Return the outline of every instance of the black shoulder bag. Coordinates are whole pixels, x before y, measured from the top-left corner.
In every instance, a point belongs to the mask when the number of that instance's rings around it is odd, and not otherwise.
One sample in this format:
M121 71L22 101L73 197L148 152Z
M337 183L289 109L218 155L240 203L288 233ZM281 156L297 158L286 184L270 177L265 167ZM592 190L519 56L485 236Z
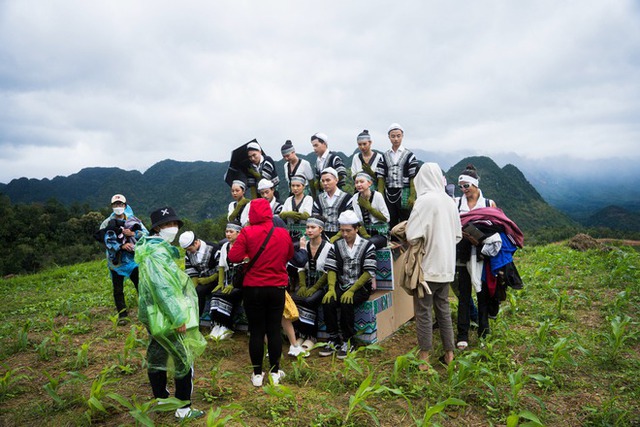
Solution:
M250 269L254 265L258 258L264 250L268 242L274 231L275 227L272 227L261 246L256 254L245 266L241 266L237 269L233 278L233 284L234 288L242 288L245 275Z

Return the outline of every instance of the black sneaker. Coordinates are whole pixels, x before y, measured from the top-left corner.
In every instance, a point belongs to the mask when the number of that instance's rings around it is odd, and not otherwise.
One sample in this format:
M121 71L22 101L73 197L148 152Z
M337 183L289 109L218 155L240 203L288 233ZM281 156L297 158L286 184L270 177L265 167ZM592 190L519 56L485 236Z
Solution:
M124 326L131 322L127 316L123 316L118 319L117 324L119 326Z
M356 349L352 346L348 345L347 341L341 345L341 346L337 353L336 357L339 359L346 359L348 354L349 353L354 351Z
M337 347L335 342L331 341L328 341L325 346L321 348L319 352L319 356L324 357L330 356L334 354L337 350L336 346Z

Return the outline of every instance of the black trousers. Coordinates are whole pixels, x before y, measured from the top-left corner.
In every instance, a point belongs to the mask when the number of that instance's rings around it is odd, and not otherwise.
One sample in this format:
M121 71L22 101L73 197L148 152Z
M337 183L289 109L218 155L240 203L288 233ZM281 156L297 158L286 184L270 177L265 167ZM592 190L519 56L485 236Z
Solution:
M112 270L110 270L111 278L113 286L113 294L116 307L118 313L120 317L127 317L127 310L124 293L124 284L125 276L119 274ZM133 283L137 293L138 289L139 275L139 271L137 267L131 272L131 275L129 277Z
M195 288L198 298L198 302L199 310L198 315L201 316L204 312L205 306L208 299L211 294L213 289L217 286L217 281L208 284L202 285L197 285Z
M402 188L387 188L385 191L385 202L387 206L390 216L389 229L391 229L396 225L404 220L408 220L410 213L410 209L402 209Z
M299 319L293 323L295 329L302 335L315 338L317 336L318 324L317 313L326 291L325 289L320 289L309 297L301 297L294 293L292 297L299 311Z
M222 325L229 329L233 329L233 313L242 299L242 289L234 288L228 295L221 292L214 292L211 298L210 311L211 320L214 322Z
M170 395L167 389L167 370L148 368L148 377L151 385L154 398L168 398ZM169 358L169 354L165 348L152 337L150 337L150 342L147 351L147 359L150 366L166 366ZM182 377L174 377L176 390L175 391L175 397L181 400L190 401L193 387L193 367L191 367L186 375ZM174 358L174 363L180 363L179 358Z
M355 326L355 307L356 307L369 299L369 293L364 287L359 289L354 293L353 304L344 304L340 302L341 295L344 293L337 285L336 290L337 298L326 304L323 304L323 311L326 328L330 340L338 344L352 339L356 335ZM338 319L338 312L339 314L339 322Z
M243 303L248 322L248 327L250 335L249 342L249 353L254 372L254 374L261 374L264 354L264 336L267 335L270 368L269 372L278 372L282 350L281 320L283 315L285 296L285 287L266 286L262 287L245 287L243 289Z

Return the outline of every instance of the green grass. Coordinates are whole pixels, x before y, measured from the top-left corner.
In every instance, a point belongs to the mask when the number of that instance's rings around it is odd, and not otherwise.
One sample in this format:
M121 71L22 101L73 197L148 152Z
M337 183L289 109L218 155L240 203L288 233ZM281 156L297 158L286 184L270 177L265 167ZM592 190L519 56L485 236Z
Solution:
M209 342L207 352L197 360L193 405L208 412L208 416L192 425L351 426L514 425L633 425L640 422L640 348L638 326L640 299L640 254L632 248L614 247L608 251L577 252L556 244L519 250L517 264L526 285L522 291L510 292L496 321L492 323L493 334L480 343L472 333L469 350L457 353L454 363L446 368L436 362L443 349L436 335L431 372L420 372L413 321L406 325L384 342L355 351L344 361L328 358L285 358L281 364L287 375L280 388L268 385L259 390L251 386L246 334L236 333L231 340ZM111 285L104 262L93 262L0 281L0 425L176 425L171 413L152 399L145 366L146 331L137 322L121 328L114 324ZM136 295L131 283L126 284L126 295L131 314L135 314Z

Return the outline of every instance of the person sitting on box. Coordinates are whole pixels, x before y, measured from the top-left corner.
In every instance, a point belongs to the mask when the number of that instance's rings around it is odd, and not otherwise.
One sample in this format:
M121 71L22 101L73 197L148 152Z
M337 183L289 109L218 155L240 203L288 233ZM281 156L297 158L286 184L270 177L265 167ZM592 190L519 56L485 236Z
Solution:
M345 359L348 353L354 349L352 340L355 335L355 307L368 300L372 289L372 279L375 275L376 267L376 255L374 245L369 241L359 236L357 232L360 225L359 219L353 211L348 210L340 214L339 219L341 238L336 241L328 254L325 266L327 270L328 291L322 299L324 319L329 337L329 342L319 352L319 356L330 356L336 352L339 359ZM340 315L340 325L338 325L338 311Z
M261 179L265 179L271 181L276 189L279 182L279 178L275 166L274 160L270 157L263 154L262 149L258 142L255 139L247 144L247 154L249 161L249 166L246 172L247 174L247 185L249 188L253 200L259 197L259 189L257 186ZM276 198L278 198L277 189L276 191Z
M320 181L324 191L318 195L318 197L314 204L313 213L324 216L326 218L324 231L330 239L339 233L338 217L340 213L351 208L350 195L338 188L338 182L339 176L337 171L333 168L329 167L322 171L320 177Z
M233 333L233 314L242 300L242 289L238 287L234 287L234 279L241 265L241 264L230 263L227 258L228 253L236 240L242 228L239 223L227 223L225 231L225 236L227 241L221 246L218 269L218 279L217 286L213 290L211 301L210 311L212 323L212 329L210 333L210 337L220 340L230 337Z
M298 308L299 314L299 320L293 324L299 334L298 344L307 352L315 345L318 328L317 312L327 288L327 273L325 267L328 254L333 245L324 238L324 218L315 214L306 220L306 237L300 237L300 251L306 255L304 264L298 269L299 281L300 286L292 296Z
M313 207L313 199L310 195L305 195L304 191L307 184L307 179L303 176L295 175L290 178L290 188L292 195L287 198L284 203L282 209L279 214L280 218L285 221L292 239L298 239L304 235L305 231L305 220L311 215Z
M184 231L179 238L179 244L185 251L185 273L190 277L194 284L198 297L199 317L204 314L206 303L218 281L218 272L217 270L220 252L219 245L198 239L193 231Z
M375 246L377 250L387 246L389 234L389 225L390 215L382 194L370 188L373 182L373 178L368 174L364 172L360 172L355 177L355 186L357 193L351 198L351 205L358 218L362 224L358 233L363 237L369 239Z
M148 328L150 339L146 356L148 368L148 375L154 398L165 399L169 397L167 386L167 372L169 365L173 365L175 384L175 398L188 402L185 406L176 410L175 415L179 419L200 417L205 413L190 407L194 359L204 351L207 342L199 331L198 300L196 292L188 275L175 263L179 256L179 250L171 245L183 223L172 208L168 206L151 212L151 235L142 237L136 246L135 259L140 271L138 319ZM169 358L173 358L173 363L169 364Z
M250 200L245 197L245 193L247 187L245 182L241 180L233 180L231 187L231 195L234 201L230 202L228 206L228 211L227 220L231 222L238 222L243 225L248 224L248 216Z

